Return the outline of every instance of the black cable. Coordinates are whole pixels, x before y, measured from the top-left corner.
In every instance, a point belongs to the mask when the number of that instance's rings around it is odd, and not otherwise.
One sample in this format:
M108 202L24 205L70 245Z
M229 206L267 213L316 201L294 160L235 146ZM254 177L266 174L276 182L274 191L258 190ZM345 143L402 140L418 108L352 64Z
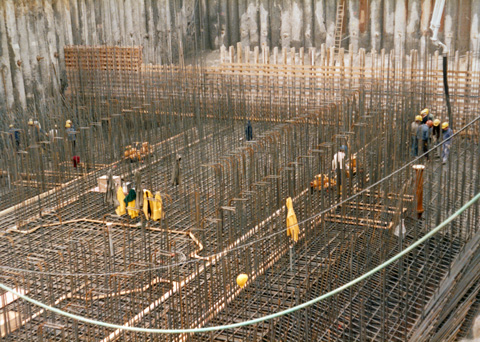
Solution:
M451 107L449 93L448 82L447 78L448 70L448 56L445 54L443 57L443 79L445 95L447 107L448 115L448 119L450 127L453 129L453 119L451 113Z

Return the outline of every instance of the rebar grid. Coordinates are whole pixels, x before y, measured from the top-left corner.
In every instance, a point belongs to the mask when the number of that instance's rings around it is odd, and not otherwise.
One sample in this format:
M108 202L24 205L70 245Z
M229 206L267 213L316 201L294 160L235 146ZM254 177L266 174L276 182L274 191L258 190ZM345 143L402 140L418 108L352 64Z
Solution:
M408 125L421 105L437 101L441 89L436 87L434 60L405 85L405 76L414 72L391 56L382 57L372 60L371 76L360 67L358 78L355 70L338 67L270 69L269 65L222 66L217 70L202 68L152 67L140 70L71 70L73 87L67 103L54 102L51 107L75 108L74 121L78 122L78 146L73 147L65 135L41 148L42 143L23 136L19 152L4 138L5 152L1 165L7 176L5 195L12 194L1 212L2 282L28 292L30 296L57 307L103 321L147 327L188 328L231 323L273 313L319 296L361 275L412 243L479 191L478 121L455 138L447 166L434 159L425 163L423 203L426 211L418 221L416 211L415 174L410 167L375 185L410 160ZM449 272L451 263L478 231L478 205L444 232L415 252L365 282L321 304L274 321L238 329L207 334L152 336L114 331L77 322L54 315L11 297L1 308L3 316L18 315L9 320L8 334L0 333L0 340L28 342L33 334L46 340L124 341L147 340L169 341L224 340L246 341L307 340L330 341L408 340L425 315L424 310ZM109 169L131 183L135 170L142 172L142 187L163 193L166 217L158 222L114 216L114 208L104 205L102 195L91 190ZM478 116L478 83L475 72L469 74L470 88L452 94L453 102L465 104L461 113L465 121ZM346 166L341 173L342 186L310 187L317 174L336 179L330 162L341 145L348 145ZM300 225L300 241L294 244L285 234L285 198L291 196ZM124 159L124 147L135 142L148 142L152 149L135 163ZM177 154L182 154L182 184L174 187L169 180ZM254 123L254 140L246 142L243 130L246 117ZM250 281L242 291L234 281L239 273L247 273ZM74 169L69 159L77 149L83 164ZM403 218L407 232L393 234ZM356 193L356 197L332 209L328 209Z

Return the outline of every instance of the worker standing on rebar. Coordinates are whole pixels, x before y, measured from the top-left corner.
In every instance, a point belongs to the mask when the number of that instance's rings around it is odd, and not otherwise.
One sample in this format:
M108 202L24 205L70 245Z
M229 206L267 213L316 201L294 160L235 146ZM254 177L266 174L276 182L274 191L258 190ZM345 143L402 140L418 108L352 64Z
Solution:
M426 155L425 156L425 157L428 162L429 158L428 154L425 154L428 150L428 143L430 135L430 129L433 125L433 122L429 119L426 123L422 124L418 127L417 134L417 138L420 145L422 149L421 148L421 153Z
M52 144L55 142L55 138L57 138L59 136L58 127L55 123L54 128L53 128L49 131L49 135L50 141Z
M411 131L410 129L411 137L411 153L412 157L414 157L418 156L418 143L417 132L422 120L422 118L420 114L415 117L415 121L411 123Z
M20 142L20 132L19 130L15 128L13 124L10 124L9 127L8 133L10 137L10 142L11 140L12 145L15 149L17 151L19 150Z
M420 114L421 114L422 118L422 124L424 124L429 120L433 121L434 119L434 118L433 114L430 113L428 108L426 108L422 110Z
M442 163L446 165L450 151L451 146L452 144L452 140L451 138L453 134L453 131L449 126L448 122L444 122L441 127L442 129L443 134L442 139L443 139L442 148Z
M245 128L245 132L246 138L247 141L251 141L253 138L253 130L250 119L249 119Z
M174 161L171 180L171 185L173 186L177 186L181 184L181 168L180 170L181 155L176 155L176 157Z
M68 141L70 142L72 151L72 155L75 156L76 138L76 133L75 129L71 120L67 120L65 126L67 138Z
M29 119L28 123L29 129L30 146L40 144L40 143L44 138L48 138L48 136L46 132L42 129L40 124L37 120Z
M346 146L342 145L339 150L334 156L332 162L332 169L336 174L336 178L338 193L341 194L342 188L342 182L341 180L342 176L342 172L345 156L345 147Z
M434 121L433 119L433 126L431 130L430 138L430 142L432 146L436 146L440 143L441 137L441 130L440 125L441 121L439 119L435 119ZM440 155L440 149L438 146L434 151L434 157L439 159Z
M440 125L441 121L439 119L435 119L434 121L433 119L432 136L431 135L432 142L434 145L438 144L440 139Z

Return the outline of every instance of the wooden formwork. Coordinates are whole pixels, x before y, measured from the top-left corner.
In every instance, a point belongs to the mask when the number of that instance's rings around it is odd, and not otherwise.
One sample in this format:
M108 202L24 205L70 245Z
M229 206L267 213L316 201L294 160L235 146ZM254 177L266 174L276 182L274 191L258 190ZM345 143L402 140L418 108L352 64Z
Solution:
M447 119L441 58L437 53L421 58L416 50L412 50L409 55L395 55L394 50L389 54L373 51L368 54L362 49L357 53L345 53L343 49L336 55L332 49L321 48L319 55L313 47L307 53L302 49L297 52L294 48L281 50L274 48L272 54L266 46L261 51L257 48L251 51L238 44L237 48L221 49L220 65L208 67L165 65L141 65L141 48L118 48L102 47L111 57L103 57L98 63L90 62L99 47L67 47L65 53L68 57L67 68L72 93L98 98L106 97L116 99L126 108L133 98L148 98L160 105L174 101L184 101L187 111L193 112L189 107L200 104L206 108L211 104L215 106L228 98L228 105L244 112L279 112L293 109L288 107L293 101L297 110L327 107L333 103L337 103L344 94L366 89L366 101L376 94L384 94L385 98L402 95L429 108L433 114L443 120ZM457 52L449 64L448 79L450 90L450 98L456 127L461 127L472 119L478 104L480 73L473 68L472 55L468 52L461 62ZM391 111L388 100L384 102L378 110ZM194 93L201 94L194 100L189 96Z
M138 71L142 63L142 46L125 47L113 46L83 46L76 45L72 46L65 46L64 50L66 69L91 70L99 70Z

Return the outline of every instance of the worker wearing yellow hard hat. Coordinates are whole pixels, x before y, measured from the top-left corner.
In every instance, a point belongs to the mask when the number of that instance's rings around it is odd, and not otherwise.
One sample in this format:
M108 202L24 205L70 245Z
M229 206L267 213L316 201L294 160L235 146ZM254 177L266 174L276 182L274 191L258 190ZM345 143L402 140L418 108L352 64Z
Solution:
M443 134L442 137L442 163L446 165L452 144L452 140L453 132L451 128L449 127L449 123L447 122L443 122L441 126Z
M416 117L415 115L415 119L411 124L410 128L411 144L411 156L414 157L418 156L418 145L417 132L422 120L422 116L421 115L417 115Z
M438 144L436 143L439 142L440 138L440 125L441 121L439 119L435 119L432 123L433 127L432 128L432 135L431 139L434 144Z
M431 129L430 139L429 143L433 146L437 146L440 141L441 135L440 123L441 123L440 119L434 119L432 123L433 125ZM435 158L440 158L440 148L435 148L434 153Z
M434 118L432 114L430 112L428 108L424 108L420 113L420 114L422 117L422 124L424 124L429 120L431 120L433 123Z
M14 146L16 150L18 150L20 145L20 131L17 129L15 129L15 125L10 123L8 133L10 137L10 140L12 144L12 146Z
M76 133L75 128L71 120L66 120L65 126L67 138L68 143L69 142L71 149L73 155L75 156L76 148Z

